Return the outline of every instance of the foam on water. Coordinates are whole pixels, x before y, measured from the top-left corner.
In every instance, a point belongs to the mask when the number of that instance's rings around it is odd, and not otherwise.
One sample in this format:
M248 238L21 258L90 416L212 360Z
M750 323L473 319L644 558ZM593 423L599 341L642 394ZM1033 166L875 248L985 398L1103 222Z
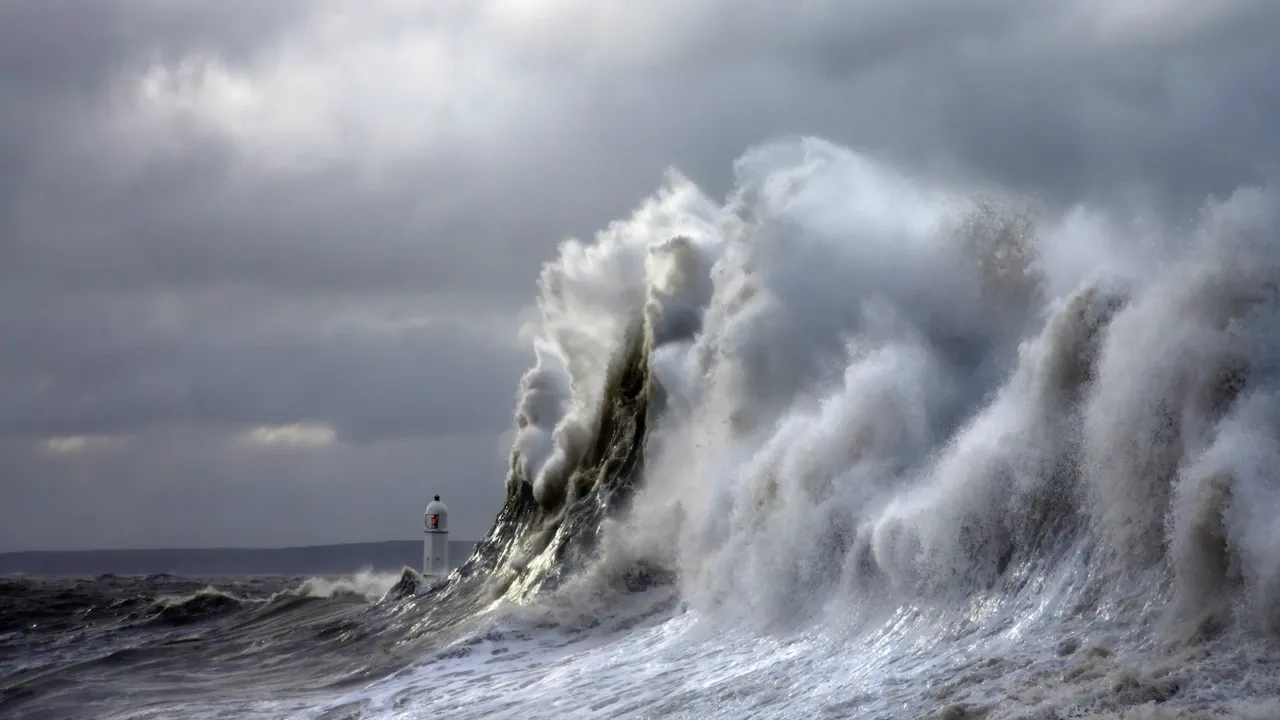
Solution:
M1136 647L1123 651L1124 635L1094 626L1086 639L1070 634L1051 648L1023 634L1045 629L1035 623L990 634L978 630L951 636L917 613L904 608L871 632L834 623L785 634L760 633L742 626L728 627L694 613L610 636L589 636L567 644L558 632L502 634L490 628L410 670L319 707L300 712L295 717L334 717L339 710L363 717L548 717L918 717L936 712L986 711L989 717L1068 717L1109 717L1112 712L1165 701L1207 668L1194 654L1169 657L1153 668ZM1192 717L1197 708L1240 711L1260 705L1249 696L1261 690L1274 694L1273 654L1243 646L1237 649L1244 672L1231 685L1217 684L1180 697L1180 712Z

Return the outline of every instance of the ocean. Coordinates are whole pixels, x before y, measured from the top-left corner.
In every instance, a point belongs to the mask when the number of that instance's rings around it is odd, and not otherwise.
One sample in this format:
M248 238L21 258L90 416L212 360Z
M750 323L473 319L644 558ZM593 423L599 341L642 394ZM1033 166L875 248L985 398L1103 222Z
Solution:
M447 579L422 578L415 570L334 578L259 576L8 577L0 588L0 716L18 718L928 718L1280 718L1280 568L1280 201L1269 188L1247 189L1168 218L1088 206L1047 207L1005 190L977 199L940 181L925 181L813 137L764 143L737 161L735 190L720 202L673 170L657 193L589 241L567 240L540 276L539 316L528 328L538 359L519 384L505 501L486 536Z

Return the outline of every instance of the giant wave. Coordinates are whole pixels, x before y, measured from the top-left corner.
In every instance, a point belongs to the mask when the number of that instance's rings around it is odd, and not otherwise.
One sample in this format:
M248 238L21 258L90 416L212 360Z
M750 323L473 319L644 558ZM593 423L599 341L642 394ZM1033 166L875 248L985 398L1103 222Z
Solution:
M506 500L489 536L448 584L428 594L444 607L570 606L587 618L608 614L634 594L662 589L662 613L690 614L717 627L769 632L826 625L905 644L913 632L959 644L1003 638L1002 659L1025 643L1028 659L1060 664L1098 632L1110 639L1086 661L1121 651L1176 667L1200 658L1203 683L1113 674L1111 691L1066 693L1068 707L1103 710L1156 701L1198 707L1219 692L1204 659L1215 641L1248 645L1268 659L1280 612L1280 401L1277 368L1277 198L1269 188L1246 188L1200 209L1191 226L1144 221L1082 206L1048 210L1014 194L921 182L849 150L806 137L757 147L737 162L735 191L720 204L673 170L658 193L589 243L567 240L541 276L540 321L530 328L538 361L521 381ZM1039 675L1009 670L1021 679L973 696L991 713Z

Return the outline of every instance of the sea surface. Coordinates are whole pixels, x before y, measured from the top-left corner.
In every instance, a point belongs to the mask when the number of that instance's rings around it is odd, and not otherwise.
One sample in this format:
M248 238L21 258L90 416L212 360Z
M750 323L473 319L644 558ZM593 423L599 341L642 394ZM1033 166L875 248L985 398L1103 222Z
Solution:
M567 240L540 276L534 365L520 382L503 503L487 535L447 579L424 579L413 571L340 577L10 577L0 584L0 716L19 718L948 718L1280 718L1280 197L1270 188L1249 188L1161 218L1081 205L1048 209L1003 189L981 198L808 137L757 146L735 163L736 190L717 201L673 170L657 193L589 241Z
M587 617L572 608L496 612L461 627L419 627L428 614L412 600L415 572L403 576L368 574L326 579L285 576L183 578L166 576L4 579L0 589L0 718L323 718L660 717L951 718L1194 717L1273 718L1280 691L1280 651L1272 642L1219 628L1200 628L1205 635L1167 648L1151 643L1149 628L1029 604L1019 612L990 610L975 602L968 613L901 612L870 622L847 618L753 630L677 607L670 591L633 592L603 617Z

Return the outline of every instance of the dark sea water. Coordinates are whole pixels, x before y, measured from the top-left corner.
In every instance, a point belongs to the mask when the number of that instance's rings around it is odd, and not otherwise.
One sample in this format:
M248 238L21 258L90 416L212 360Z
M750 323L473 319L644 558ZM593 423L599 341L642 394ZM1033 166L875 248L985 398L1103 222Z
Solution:
M339 687L394 670L403 659L377 631L388 624L375 603L396 583L397 575L363 575L321 578L288 575L184 577L169 576L15 577L0 579L0 718L89 718L143 714L160 717L184 717L182 707L206 697L226 696L252 688L253 695L298 694Z

